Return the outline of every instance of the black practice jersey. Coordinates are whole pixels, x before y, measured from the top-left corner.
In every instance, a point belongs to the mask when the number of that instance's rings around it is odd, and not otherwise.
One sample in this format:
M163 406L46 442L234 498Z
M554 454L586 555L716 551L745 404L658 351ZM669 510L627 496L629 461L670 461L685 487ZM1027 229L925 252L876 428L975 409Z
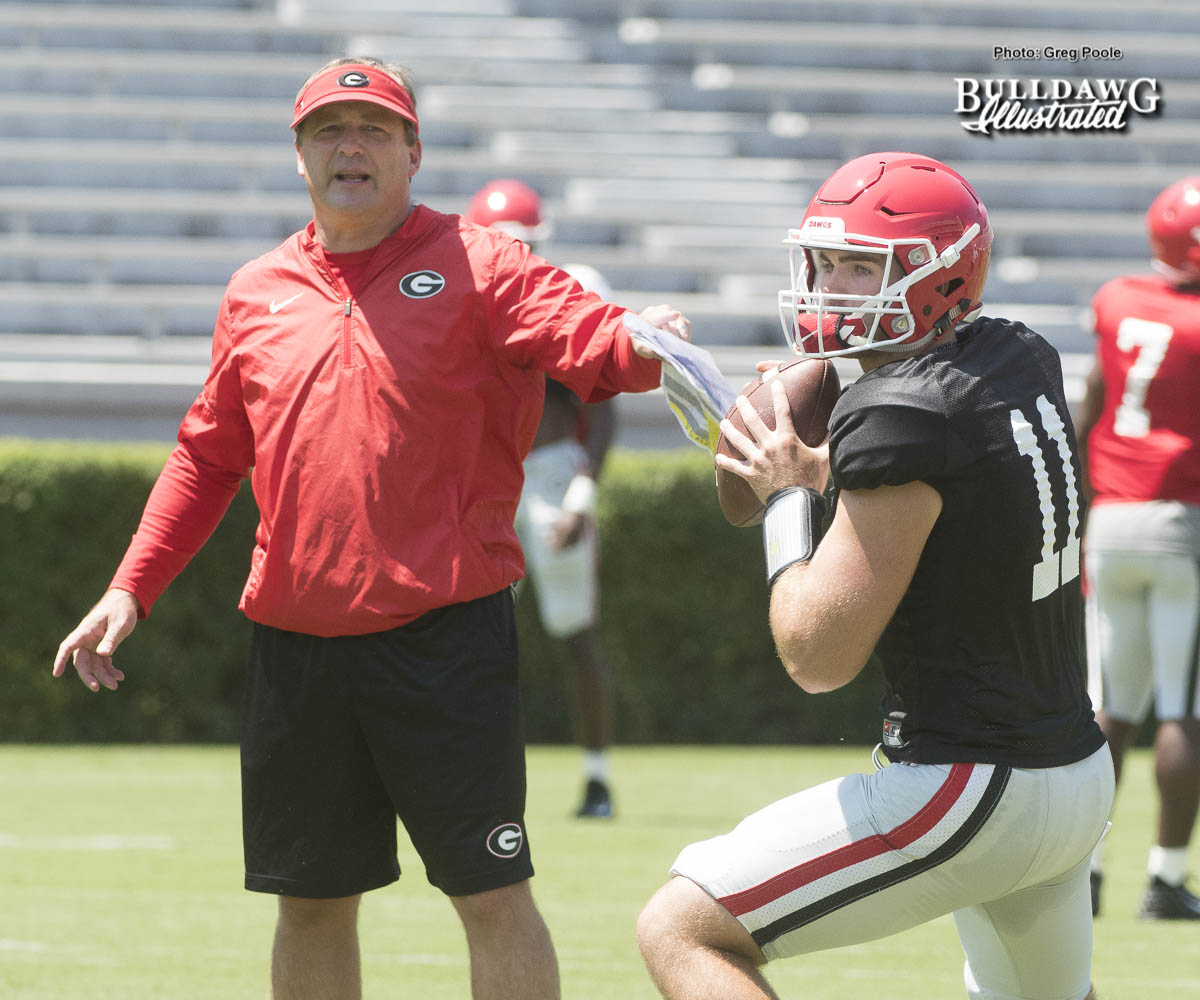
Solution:
M1017 322L983 318L960 330L957 341L865 373L844 391L831 416L830 453L834 486L843 491L922 481L937 489L944 504L922 553L912 581L877 647L885 678L883 745L889 759L927 763L984 762L1026 767L1060 766L1088 756L1104 743L1085 690L1080 563L1080 468L1056 350Z

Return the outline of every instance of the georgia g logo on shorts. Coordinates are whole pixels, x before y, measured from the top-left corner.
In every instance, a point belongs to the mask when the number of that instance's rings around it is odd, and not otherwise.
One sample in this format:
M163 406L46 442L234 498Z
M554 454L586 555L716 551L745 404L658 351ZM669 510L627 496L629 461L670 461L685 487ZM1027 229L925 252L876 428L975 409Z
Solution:
M446 279L436 271L428 270L420 270L408 274L401 278L399 284L399 289L405 296L416 299L428 298L440 292L446 286Z
M486 846L488 851L495 856L505 859L513 858L520 852L524 837L521 826L514 822L508 822L495 827L488 835L486 839Z

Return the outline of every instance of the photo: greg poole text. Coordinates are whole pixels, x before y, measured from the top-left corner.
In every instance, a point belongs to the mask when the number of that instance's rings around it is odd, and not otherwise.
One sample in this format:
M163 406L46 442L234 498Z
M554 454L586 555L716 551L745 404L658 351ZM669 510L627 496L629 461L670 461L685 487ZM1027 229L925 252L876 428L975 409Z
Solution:
M998 61L1038 61L1042 60L1061 61L1073 63L1090 60L1114 61L1124 59L1123 51L1115 46L1090 47L1092 46L1068 47L1048 45L1040 47L1030 46L1011 47L999 45L992 48L992 59Z

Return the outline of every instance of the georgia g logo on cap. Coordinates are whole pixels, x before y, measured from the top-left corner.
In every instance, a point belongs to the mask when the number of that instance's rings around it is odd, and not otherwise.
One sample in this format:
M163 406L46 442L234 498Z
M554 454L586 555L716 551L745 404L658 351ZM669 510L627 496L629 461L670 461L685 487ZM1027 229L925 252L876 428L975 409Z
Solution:
M295 102L291 128L296 129L304 118L319 108L338 102L357 101L376 104L393 112L410 122L415 130L419 128L414 103L406 84L383 69L362 63L350 64L339 62L315 76L303 87Z

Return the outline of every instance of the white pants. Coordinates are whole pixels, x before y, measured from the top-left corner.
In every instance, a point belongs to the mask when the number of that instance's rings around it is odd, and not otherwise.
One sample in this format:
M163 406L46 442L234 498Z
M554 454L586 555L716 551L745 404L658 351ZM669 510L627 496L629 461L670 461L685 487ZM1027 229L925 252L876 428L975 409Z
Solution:
M516 529L525 556L527 575L534 583L540 619L548 634L559 638L568 637L597 624L597 545L594 522L589 518L582 538L570 547L555 552L550 543L552 528L562 514L562 502L572 478L587 466L586 453L577 441L566 439L535 449L524 461L525 483L515 521Z
M1084 761L1058 768L1021 769L979 764L931 765L894 764L872 774L850 775L787 797L748 817L730 833L684 848L671 870L703 887L747 928L770 960L882 938L952 912L967 959L964 976L970 997L992 1000L1083 1000L1090 988L1092 928L1088 874L1090 854L1106 828L1114 791L1112 759L1106 745Z
M1090 549L1085 552L1089 588L1087 601L1089 692L1094 706L1125 722L1138 723L1144 718L1153 699L1157 719L1166 721L1200 714L1200 636L1200 562L1184 554Z

